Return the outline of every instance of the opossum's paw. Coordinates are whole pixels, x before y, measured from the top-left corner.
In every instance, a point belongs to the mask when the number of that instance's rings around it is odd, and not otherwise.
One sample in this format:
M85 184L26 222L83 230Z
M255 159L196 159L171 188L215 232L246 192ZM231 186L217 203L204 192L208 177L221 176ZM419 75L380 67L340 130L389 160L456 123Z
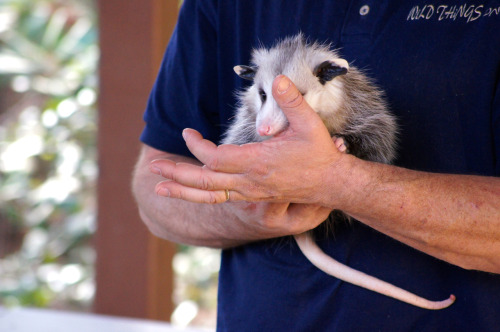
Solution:
M342 137L334 136L332 138L335 145L340 152L347 153L348 151L348 144Z

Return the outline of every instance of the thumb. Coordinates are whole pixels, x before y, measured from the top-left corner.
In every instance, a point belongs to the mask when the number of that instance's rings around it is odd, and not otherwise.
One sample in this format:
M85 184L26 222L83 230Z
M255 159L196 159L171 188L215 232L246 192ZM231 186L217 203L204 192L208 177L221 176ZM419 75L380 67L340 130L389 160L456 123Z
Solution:
M279 75L274 80L272 89L273 97L287 118L292 128L306 124L316 125L316 122L321 122L321 119L305 100L303 96L297 88L289 78L283 75Z

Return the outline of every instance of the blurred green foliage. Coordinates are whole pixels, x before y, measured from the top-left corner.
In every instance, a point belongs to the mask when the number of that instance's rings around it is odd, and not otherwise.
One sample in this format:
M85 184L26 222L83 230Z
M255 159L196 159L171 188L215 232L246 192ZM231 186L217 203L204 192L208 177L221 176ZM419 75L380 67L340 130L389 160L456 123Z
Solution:
M220 250L201 247L183 246L182 244L174 258L173 263L173 267L175 274L175 280L174 301L176 308L171 318L173 324L181 327L192 326L197 326L207 328L215 328L216 322L217 296L218 277L220 264Z
M0 305L9 306L15 305L86 310L90 309L95 289L94 280L95 252L90 239L96 228L96 183L98 172L96 162L96 102L98 87L97 67L99 55L95 0L0 0ZM214 328L215 322L217 283L220 255L218 250L181 246L174 260L176 283L174 300L178 306L171 320L179 325L199 325Z
M95 189L97 176L96 153L96 105L98 82L96 70L99 56L95 5L93 0L0 0L0 304L73 308L84 310L91 304L94 291L93 267L95 256L90 240L95 230Z

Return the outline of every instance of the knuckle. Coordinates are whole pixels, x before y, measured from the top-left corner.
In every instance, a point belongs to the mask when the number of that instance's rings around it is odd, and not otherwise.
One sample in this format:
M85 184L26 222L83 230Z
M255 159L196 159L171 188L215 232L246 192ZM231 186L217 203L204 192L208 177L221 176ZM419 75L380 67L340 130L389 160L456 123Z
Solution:
M297 90L294 90L290 92L290 93L287 97L287 99L283 101L282 107L287 108L296 108L300 106L303 102L304 99L301 93Z
M174 195L171 197L175 197L181 200L187 200L187 196L184 194L183 190L180 190L176 193L178 194L174 196Z
M170 172L166 172L162 175L168 179L170 179L175 182L180 183L182 179L182 173L174 171Z
M217 171L219 167L219 162L217 157L215 156L210 156L207 161L206 166L213 170Z
M249 182L251 183L246 184L243 191L244 191L246 197L253 200L258 200L261 196L259 193L259 188L257 184L253 181Z
M197 187L203 190L212 190L214 189L214 185L213 181L209 176L209 174L207 174L207 170L204 168L203 167L199 175L197 183Z
M205 203L210 204L216 204L221 202L219 197L216 192L210 191L209 191L207 196L206 199Z
M244 193L247 198L253 201L272 201L280 199L280 194L276 190L263 186L260 182L256 181L251 181L242 188Z
M260 164L255 164L252 170L252 174L253 172L257 177L262 178L268 178L271 173L268 165L266 164L268 163L258 163Z

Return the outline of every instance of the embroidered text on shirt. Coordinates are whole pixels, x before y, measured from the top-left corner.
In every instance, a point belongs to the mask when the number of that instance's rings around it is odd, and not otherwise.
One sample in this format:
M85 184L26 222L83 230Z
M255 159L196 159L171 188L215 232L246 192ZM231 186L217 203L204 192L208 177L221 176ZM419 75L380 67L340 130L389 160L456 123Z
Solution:
M411 9L407 18L407 21L420 20L426 20L437 19L438 21L449 20L465 19L467 23L475 21L482 17L500 16L500 7L494 8L490 7L486 9L484 5L469 5L465 4L460 6L436 5L415 6Z

